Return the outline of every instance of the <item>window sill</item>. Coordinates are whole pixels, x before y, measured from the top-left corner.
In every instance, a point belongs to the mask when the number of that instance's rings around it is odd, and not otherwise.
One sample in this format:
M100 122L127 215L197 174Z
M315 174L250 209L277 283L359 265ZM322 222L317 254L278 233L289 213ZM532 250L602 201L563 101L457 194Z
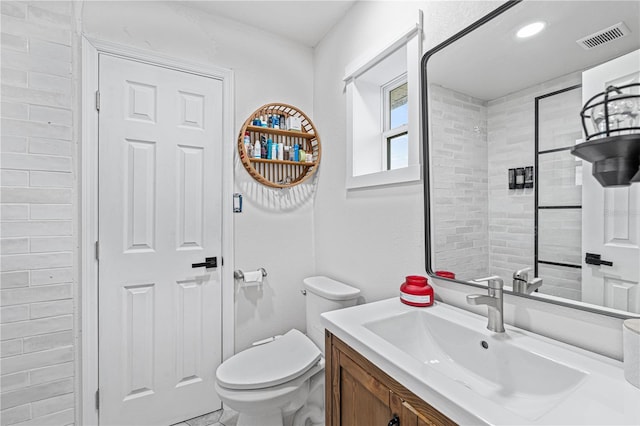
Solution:
M421 180L421 165L412 165L407 167L398 169L382 171L365 175L353 176L347 176L346 181L346 186L347 190L388 185L418 181Z

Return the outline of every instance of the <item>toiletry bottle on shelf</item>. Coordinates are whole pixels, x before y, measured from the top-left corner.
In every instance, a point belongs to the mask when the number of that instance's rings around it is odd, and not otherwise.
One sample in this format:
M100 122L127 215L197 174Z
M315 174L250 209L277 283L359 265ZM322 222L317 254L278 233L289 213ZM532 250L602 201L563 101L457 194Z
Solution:
M281 142L280 142L276 145L278 145L278 160L284 160L284 144Z
M267 141L267 154L266 158L268 159L272 159L272 147L273 143L271 138L268 138Z
M261 145L259 140L257 139L256 139L253 150L253 157L256 158L261 158Z
M275 115L275 114L271 116L272 126L275 129L280 129L279 119L279 115Z
M252 148L251 146L250 135L248 131L246 131L244 137L244 141L245 151L248 156L251 156L251 152L250 154Z
M299 146L296 142L293 147L294 149L294 154L293 161L299 162Z
M271 159L273 160L277 160L278 156L277 147L278 149L278 144L272 141L271 148Z
M261 136L260 139L261 150L260 151L260 158L266 159L267 157L267 140L265 136Z
M284 149L284 159L285 161L289 161L290 159L291 147L287 146L285 146Z
M299 162L304 162L306 159L306 151L302 149L300 149L299 152Z
M307 152L306 157L306 162L309 163L313 162L313 153L311 152Z

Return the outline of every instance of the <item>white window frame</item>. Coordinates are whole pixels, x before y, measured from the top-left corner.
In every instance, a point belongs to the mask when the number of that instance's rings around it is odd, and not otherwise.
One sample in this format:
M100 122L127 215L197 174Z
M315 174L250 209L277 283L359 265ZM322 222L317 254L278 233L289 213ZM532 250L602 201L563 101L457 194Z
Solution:
M347 66L344 79L347 103L347 128L346 177L345 186L348 190L417 181L421 181L422 171L420 156L420 61L422 53L422 11L419 11L418 23L413 26L375 53L366 55ZM409 163L407 167L390 170L386 170L386 162L379 165L381 170L365 174L354 174L357 168L353 160L359 161L358 155L369 155L359 142L357 131L354 127L355 120L354 113L354 105L363 100L359 96L356 82L361 76L385 59L397 52L400 48L407 48L406 77L410 93L414 95L409 97L407 134L409 139ZM383 131L382 125L378 125L377 141L381 139ZM379 123L385 123L381 115ZM386 145L383 150L386 158ZM381 103L379 115L383 109Z
M392 128L391 127L391 114L390 93L397 88L407 83L407 74L404 73L385 84L382 88L381 87L383 108L382 109L382 121L383 125L381 137L382 162L381 167L382 171L387 171L391 170L389 167L389 143L390 139L409 133L409 125L407 124Z

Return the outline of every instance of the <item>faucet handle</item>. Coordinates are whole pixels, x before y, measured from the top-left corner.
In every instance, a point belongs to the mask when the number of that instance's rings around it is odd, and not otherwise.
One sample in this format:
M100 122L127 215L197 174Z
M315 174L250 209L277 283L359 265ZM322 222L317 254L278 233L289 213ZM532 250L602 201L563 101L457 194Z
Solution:
M488 282L488 287L492 289L497 289L502 290L503 288L503 280L500 276L494 275L496 276L492 276L473 280L473 281L478 282L484 282L484 281Z
M532 271L532 267L528 267L518 270L513 273L513 279L518 279L524 281L528 281L528 272Z

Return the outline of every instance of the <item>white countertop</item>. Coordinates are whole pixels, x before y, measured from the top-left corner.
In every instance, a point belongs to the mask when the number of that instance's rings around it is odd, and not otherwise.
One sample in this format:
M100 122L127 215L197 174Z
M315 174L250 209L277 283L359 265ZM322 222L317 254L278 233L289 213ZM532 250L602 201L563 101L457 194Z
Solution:
M459 424L481 424L514 425L530 424L545 425L577 424L610 425L640 425L640 390L624 380L623 363L505 324L507 334L534 345L536 352L547 358L585 372L585 377L576 388L561 397L555 406L533 420L503 406L475 392L424 362L420 362L362 325L416 310L430 309L442 316L455 316L477 323L484 333L491 334L486 328L486 318L452 306L437 302L430 308L417 308L405 305L397 298L385 300L322 314L323 325L336 336L352 347L415 394Z

